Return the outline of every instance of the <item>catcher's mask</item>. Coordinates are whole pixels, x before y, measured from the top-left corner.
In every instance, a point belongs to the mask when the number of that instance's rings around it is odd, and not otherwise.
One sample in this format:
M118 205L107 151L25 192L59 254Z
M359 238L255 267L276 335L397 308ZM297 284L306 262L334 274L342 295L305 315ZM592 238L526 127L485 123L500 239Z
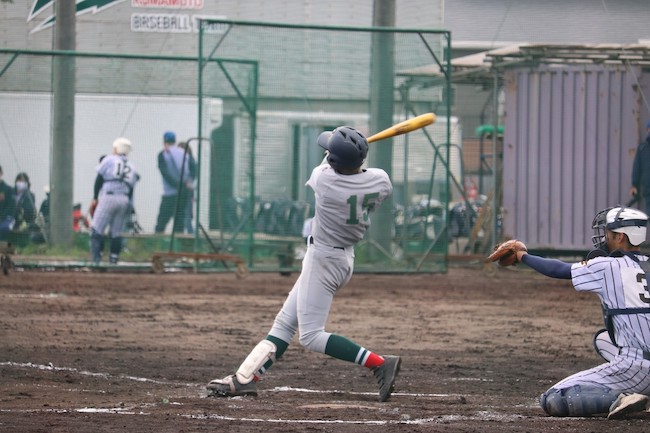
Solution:
M329 131L321 133L317 141L318 145L329 151L327 159L328 163L335 169L353 169L361 166L365 160L368 150L368 142L364 135L353 128L348 126L341 126L330 132Z
M629 240L630 244L637 246L644 242L646 238L648 215L641 211L633 208L617 206L605 209L597 213L592 223L592 227L594 230L594 236L592 236L592 242L595 248L603 249L607 251L607 241L606 234L607 230L619 233L625 233Z

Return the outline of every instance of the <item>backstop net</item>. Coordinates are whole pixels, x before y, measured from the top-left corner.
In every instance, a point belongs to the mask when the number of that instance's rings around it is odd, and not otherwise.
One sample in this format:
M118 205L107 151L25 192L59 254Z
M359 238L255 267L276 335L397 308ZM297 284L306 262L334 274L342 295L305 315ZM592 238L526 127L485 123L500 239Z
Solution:
M367 164L389 172L395 192L372 217L373 227L356 249L356 270L379 272L438 272L446 270L449 233L450 185L462 177L460 125L450 113L450 72L447 56L451 36L445 31L375 28L346 28L207 20L200 25L197 57L152 56L0 50L0 125L6 146L1 166L10 185L19 171L29 173L34 196L35 226L18 226L12 238L25 256L48 252L47 216L40 212L48 197L52 167L51 117L53 86L51 79L53 58L64 55L75 59L75 126L73 204L76 208L73 259L87 261L88 229L83 218L93 194L94 171L100 157L110 152L113 139L122 135L134 142L131 157L141 177L133 194L133 212L124 233L123 261L144 262L158 251L178 253L168 265L183 266L182 253L195 253L193 266L199 269L230 269L229 261L206 257L211 254L228 254L242 259L251 270L291 272L298 270L315 204L313 194L305 185L311 171L325 156L315 140L321 132L343 125L353 126L368 136L394 123L430 111L437 115L436 123L409 134L372 144ZM157 160L165 131L173 131L187 149L186 156L196 161L195 178L182 231L172 232L171 221L162 233L155 233L163 190ZM421 86L400 72L437 64L444 85ZM198 254L206 254L199 263Z
M393 123L427 112L435 112L439 118L435 125L371 146L368 164L387 170L396 188L393 195L372 218L374 227L356 249L357 269L396 271L444 270L447 247L446 222L449 197L449 176L460 172L459 155L451 142L453 122L448 113L447 87L420 87L401 77L399 72L439 62L442 74L448 73L443 64L449 34L437 31L338 28L208 20L203 22L199 36L201 70L199 87L200 99L204 101L219 97L223 102L223 125L209 133L211 193L207 195L211 229L227 231L231 245L244 243L256 267L289 265L304 251L304 240L314 209L314 196L304 184L313 168L323 160L323 151L315 142L321 132L343 125L352 126L369 136ZM252 63L225 64L216 59L235 59Z

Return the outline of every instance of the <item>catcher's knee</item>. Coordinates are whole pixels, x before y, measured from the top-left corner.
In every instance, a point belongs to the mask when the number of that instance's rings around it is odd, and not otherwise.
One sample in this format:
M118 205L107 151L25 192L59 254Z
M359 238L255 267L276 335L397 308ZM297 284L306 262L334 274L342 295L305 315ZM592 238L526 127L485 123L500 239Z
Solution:
M603 359L609 362L612 361L619 351L619 347L613 343L607 330L605 329L601 329L594 334L593 340L593 344L596 351Z
M593 386L589 387L582 385L575 385L570 387L562 389L551 388L540 396L540 405L548 415L560 417L573 416L589 416L608 412L611 405L619 394L606 387L602 386Z

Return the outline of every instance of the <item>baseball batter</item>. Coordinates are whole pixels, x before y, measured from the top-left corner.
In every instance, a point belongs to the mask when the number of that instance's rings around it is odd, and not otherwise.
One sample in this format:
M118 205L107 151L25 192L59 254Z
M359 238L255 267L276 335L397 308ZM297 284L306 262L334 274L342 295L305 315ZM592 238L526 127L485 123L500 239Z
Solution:
M540 405L551 416L587 416L607 413L609 418L617 418L634 411L645 410L650 392L650 288L648 282L650 267L647 256L641 253L639 245L646 240L648 215L636 209L617 206L603 210L596 215L592 224L595 234L592 239L596 249L590 253L586 261L571 264L559 260L547 259L529 254L523 244L514 252L516 259L547 276L572 280L572 284L577 291L595 293L600 299L604 314L606 331L597 333L594 339L595 349L607 362L591 369L577 373L560 381L540 396ZM498 255L498 247L493 256Z
M265 339L258 343L241 365L234 375L211 381L207 386L209 396L222 396L257 395L257 381L286 350L297 331L300 344L310 350L372 369L379 386L379 400L383 402L390 397L401 362L399 356L381 356L342 336L330 333L324 329L333 299L336 293L348 283L353 273L354 245L362 239L370 224L369 214L376 209L392 192L392 185L386 172L375 168L361 169L368 152L368 140L360 133L351 127L344 126L320 135L317 143L326 150L327 163L315 168L306 184L315 192L315 211L301 273L276 317L274 323Z
M128 139L121 137L114 140L112 154L104 157L96 168L97 174L94 189L94 199L91 205L93 217L91 225L90 247L93 261L97 264L101 262L104 243L104 231L110 227L110 250L109 263L117 264L122 247L122 233L126 222L131 210L131 202L133 190L139 177L132 163L128 161L127 157L133 146Z

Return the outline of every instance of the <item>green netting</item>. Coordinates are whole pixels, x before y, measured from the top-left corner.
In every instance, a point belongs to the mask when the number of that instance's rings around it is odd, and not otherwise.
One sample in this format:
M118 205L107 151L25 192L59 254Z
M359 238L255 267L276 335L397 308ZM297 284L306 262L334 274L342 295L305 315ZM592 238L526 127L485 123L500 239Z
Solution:
M369 164L382 167L390 174L396 191L379 215L373 216L373 231L356 249L358 271L445 271L448 240L450 181L463 176L457 148L461 143L449 113L448 88L418 86L399 72L437 63L445 70L449 33L423 30L291 26L225 21L205 21L198 42L197 58L89 53L44 52L0 50L0 93L4 180L11 184L16 173L23 171L30 175L37 209L46 196L43 188L50 183L52 151L51 135L52 61L57 55L75 58L75 133L73 200L86 212L91 198L95 166L100 156L109 152L114 137L126 136L135 143L131 157L142 177L134 194L135 213L126 233L125 261L144 262L157 252L232 255L243 259L251 270L298 270L304 245L303 228L313 213L313 195L304 185L313 167L320 163L324 154L314 142L319 133L347 123L369 135L395 122L426 112L435 112L439 118L435 125L389 141L372 144ZM181 141L187 141L199 167L193 206L192 232L170 234L171 223L164 234L153 234L162 188L155 157L162 148L162 133L171 129ZM164 260L201 269L233 269L233 261L208 258L199 262L175 262L175 257ZM25 254L43 254L52 246L32 242L24 233L16 233L14 239ZM83 225L75 235L75 259L86 262L88 234ZM376 82L390 83L379 88Z
M303 185L312 168L322 160L322 151L314 144L319 132L344 124L352 125L371 136L373 125L372 110L390 110L389 116L394 122L428 111L439 113L442 121L432 128L394 139L388 166L382 166L393 178L395 194L384 210L390 216L379 220L380 227L374 233L392 233L389 242L370 237L357 248L357 268L392 271L437 270L445 268L449 163L446 115L447 107L441 87L414 87L397 73L441 61L447 38L445 32L274 25L231 21L206 21L206 25L218 25L222 32L200 32L201 57L206 60L217 58L254 60L258 67L246 75L247 85L237 86L242 92L237 99L223 91L223 74L229 72L216 63L205 64L200 91L203 97L224 97L224 112L233 113L233 130L238 132L237 154L229 155L221 170L213 171L218 183L233 181L229 191L221 190L221 209L229 235L246 241L250 258L270 244L284 245L293 243L298 249L301 241L302 223L313 211L313 198ZM383 79L384 68L388 68L394 91L373 87L373 80ZM376 107L374 98L394 99L394 105ZM214 148L219 152L221 137L215 137ZM258 267L266 266L260 259L253 264ZM250 221L233 218L233 213ZM392 53L394 62L385 59Z

